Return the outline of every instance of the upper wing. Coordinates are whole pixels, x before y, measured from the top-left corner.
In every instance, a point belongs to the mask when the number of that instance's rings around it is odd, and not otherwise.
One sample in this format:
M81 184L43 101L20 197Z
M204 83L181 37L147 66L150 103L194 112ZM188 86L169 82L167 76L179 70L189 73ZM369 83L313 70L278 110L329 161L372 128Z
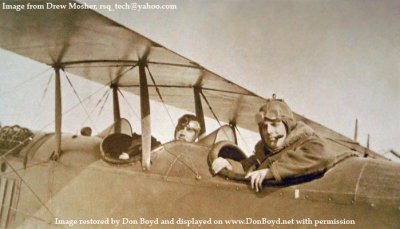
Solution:
M141 58L145 58L148 68L147 75L149 86L150 99L159 100L155 85L157 85L162 95L164 103L193 112L195 111L193 92L194 87L200 87L207 101L203 103L204 114L209 117L216 117L222 121L235 123L239 126L254 131L259 131L253 117L260 106L264 103L265 99L231 82L184 57L141 35L91 10L56 9L58 10L22 10L18 12L14 10L0 10L0 20L2 24L0 28L0 47L49 65L59 65L67 71L90 80L106 85L115 84L132 93L139 94L139 73L136 65ZM347 138L317 123L296 114L296 118L303 121L315 129L318 133L335 141L339 144L344 144L362 153L365 149ZM73 1L57 0L39 0L32 3L45 5L49 3L61 5L80 4ZM16 4L14 0L5 0L4 4Z

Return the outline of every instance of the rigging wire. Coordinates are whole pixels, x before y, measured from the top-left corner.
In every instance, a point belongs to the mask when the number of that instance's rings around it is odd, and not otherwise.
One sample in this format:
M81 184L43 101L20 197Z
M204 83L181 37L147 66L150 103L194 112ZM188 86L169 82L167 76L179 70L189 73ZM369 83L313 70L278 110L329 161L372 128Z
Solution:
M201 89L200 92L200 93L208 106L208 107L216 120L218 123L221 128L222 126L222 125L215 113L209 102L203 93Z
M113 80L111 79L109 83L106 85L111 85L116 82L112 82L114 81L119 81L121 77L133 69L137 66L137 63L136 63L129 68L124 71L115 77L115 80ZM102 105L100 110L97 116L96 121L97 121L101 114L107 101L110 94L110 90L107 90L108 94L107 94L103 104ZM133 111L133 109L132 109L133 113L138 117L136 113L136 112ZM123 97L125 98L121 92L120 92ZM129 107L129 103L127 103L128 105ZM98 103L96 106L97 107ZM119 89L118 90L119 92ZM103 96L104 98L104 95Z
M84 98L82 101L85 101L93 96L106 87L108 86L106 84L105 86L100 88L93 93ZM67 114L73 110L81 104L78 104L80 103L76 104L68 109L62 113L62 115L66 115ZM45 125L41 128L38 130L41 131L43 130L55 122L55 120L54 120L50 122Z
M235 128L240 137L243 142L245 146L249 153L251 150L251 149L246 141L239 130L240 129L236 126L238 125L234 125Z
M51 211L41 199L35 192L32 188L24 179L18 172L4 156L5 155L1 155L1 157L6 163L14 172L19 178L21 181L21 182L25 184L26 186L45 209L51 214L53 218L55 218L55 214Z
M101 102L109 92L108 88L103 94L102 96L91 111L90 112L90 116L87 116L83 122L82 122L81 126L83 126L88 119L94 112L97 107L98 107Z
M24 179L19 173L11 164L7 159L5 156L6 156L12 152L18 147L23 144L27 141L32 139L33 138L28 138L23 141L22 141L15 147L9 150L0 157L6 162L6 163L26 186L35 197L46 210L51 214L54 219L55 215L49 208L41 199L32 188ZM87 112L87 111L83 105L82 102L88 99L92 96L98 93L103 87L93 93L82 100L78 95L69 78L67 74L65 73L67 79L75 94L78 98L79 99L79 103L75 105L63 113L64 115L68 113L74 109L79 105L82 105L85 111ZM42 74L43 74L49 70L50 68L45 71L42 72L14 87L12 93L17 88ZM48 82L41 99L40 104L41 105L47 93L48 88L52 78L51 75L48 81ZM44 129L51 124L55 122L53 121L44 126L38 131L40 131ZM53 183L53 179L55 179L49 176L49 183ZM0 94L3 95L10 92L7 92ZM52 195L51 190L50 191L50 195ZM96 106L101 102L99 101L97 105Z
M116 76L115 79L118 81L115 83L118 83L118 82L122 76L129 72L130 71L138 65L137 63L131 66L131 67L127 69L123 72ZM109 83L112 84L116 82L113 82L113 80Z
M20 145L18 145L11 149L7 151L7 152L0 156L19 178L21 181L21 182L25 184L29 190L35 197L44 208L51 214L54 219L55 217L55 215L49 208L41 199L36 193L33 189L24 179L19 173L18 170L15 169L7 159L6 156L12 152L13 152L13 150L23 144L29 140L32 140L32 138L28 138L18 144ZM83 101L87 100L87 99L101 91L99 90L105 88L103 87L93 93L82 100ZM72 107L62 114L65 114L71 111L79 105L81 104L76 104L76 105ZM54 122L54 120L39 130L40 131L41 131Z
M39 112L42 110L40 109L45 98L47 94L48 89L53 77L54 73L51 73L46 86L41 97L41 99L39 103L38 108L35 115L34 114L34 118L33 123L37 123L37 121L39 117Z
M90 117L90 115L85 106L84 106L82 101L74 87L66 72L64 70L64 73L69 84L73 90L74 94L76 95L78 99L80 104L84 110L87 116L87 117L90 121L93 126L94 129L97 133L96 127L93 121Z
M26 141L31 140L32 140L32 138L28 138L23 141L21 141L18 145L11 149L7 151L7 152L0 156L19 178L23 184L25 184L30 192L31 192L43 207L51 214L54 219L55 215L36 193L33 189L24 179L19 173L11 164L7 159L5 156L6 156L12 152L16 148L23 144L25 144ZM93 93L82 100L80 102L84 101L88 99L92 96L96 94L102 89L105 87L101 87L101 88L97 90ZM79 105L79 103L74 106L67 110L68 111L63 112L64 115L68 113L74 109ZM39 131L41 131L51 124L54 123L54 119L53 121L47 124L42 128L41 127ZM53 179L49 176L49 179L52 179L48 181L52 183ZM51 190L50 191L50 195L52 195Z
M157 85L152 74L147 64L146 67L147 69L154 86L155 86L156 91L162 103L164 108L166 111L168 115L170 120L174 127L176 126L175 122L174 122L170 113L166 106L165 102L164 101Z
M193 166L192 168L185 160L181 159L181 156L185 154L185 152L183 152L178 155L176 155L169 150L165 145L164 148L166 152L174 157L174 159L171 163L164 176L165 181L167 179L172 168L177 161L181 162L184 165L192 172L195 174L197 180L200 176L199 173L192 159L190 158L189 158Z
M166 151L171 154L175 157L174 159L171 163L164 176L164 181L165 179L166 181L169 176L169 174L174 165L183 154L184 153L182 153L177 156L171 153L167 150Z
M201 89L200 92L200 93L204 99L207 105L214 117L218 123L221 128L222 126L222 125L214 111L211 106L205 95L203 93ZM236 129L239 134L239 135L247 148L249 150L250 148L245 140L241 134L237 126L235 125L234 125ZM228 137L227 133L224 131L225 136Z
M50 222L45 220L45 219L40 218L32 214L27 213L15 208L11 207L9 207L9 208L17 213L19 213L23 215L37 220L45 223L49 225L50 225L54 224L50 221ZM3 204L2 207L4 206Z
M8 151L1 155L5 157L6 156L9 154L13 153L13 151L22 145L32 140L32 136L30 137L29 137L22 141L18 142L18 144L12 148L8 150ZM2 138L1 140L3 140Z
M96 121L97 121L100 116L100 115L102 112L104 108L106 101L107 103L108 98L111 93L110 94L111 90L107 90L107 92L108 92L104 101L97 116Z
M30 164L29 166L18 168L20 169L16 169L16 171L20 171L25 170L28 168L32 168L35 167L39 165L43 165L49 162L47 161L38 161L40 162ZM11 171L7 172L3 172L3 175L8 175L12 173L14 171Z
M40 107L44 99L47 94L48 88L52 80L52 78L54 75L54 74L53 72L50 76L46 86L43 93L39 104Z
M18 88L30 81L32 81L32 80L41 76L45 73L51 69L51 67L50 67L45 70L37 74L36 74L28 79L13 87L12 88L12 89L8 91L0 92L0 96L2 96L10 93L14 93L17 89Z
M120 93L128 107L133 113L135 117L139 120L140 120L139 116L138 115L129 103L125 96L119 88L117 89L119 93Z

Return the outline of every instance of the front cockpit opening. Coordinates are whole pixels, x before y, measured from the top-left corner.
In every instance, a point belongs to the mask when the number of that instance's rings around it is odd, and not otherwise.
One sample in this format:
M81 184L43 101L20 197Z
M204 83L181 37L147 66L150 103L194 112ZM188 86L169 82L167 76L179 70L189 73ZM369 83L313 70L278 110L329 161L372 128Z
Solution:
M134 147L132 143L134 142L132 137L126 134L118 133L113 133L105 138L101 143L100 147L101 151L102 158L107 162L115 164L123 164L133 162L136 158L137 160L140 153L140 151Z
M142 136L136 133L132 132L132 128L128 120L124 119L121 119L121 132L117 133L114 130L114 124L109 127L105 130L98 136L103 137L100 147L101 155L104 161L113 164L126 164L142 160L141 159L142 147ZM153 148L162 144L156 138L152 137L151 140L151 147Z

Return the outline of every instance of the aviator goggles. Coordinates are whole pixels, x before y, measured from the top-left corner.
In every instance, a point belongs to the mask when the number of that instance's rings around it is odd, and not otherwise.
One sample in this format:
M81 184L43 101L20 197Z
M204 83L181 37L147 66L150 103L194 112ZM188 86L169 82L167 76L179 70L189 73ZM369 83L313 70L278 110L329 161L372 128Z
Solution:
M176 128L176 131L179 131L183 129L189 131L196 131L196 132L200 131L200 127L201 129L199 122L198 122L195 120L191 120L185 117L180 119Z

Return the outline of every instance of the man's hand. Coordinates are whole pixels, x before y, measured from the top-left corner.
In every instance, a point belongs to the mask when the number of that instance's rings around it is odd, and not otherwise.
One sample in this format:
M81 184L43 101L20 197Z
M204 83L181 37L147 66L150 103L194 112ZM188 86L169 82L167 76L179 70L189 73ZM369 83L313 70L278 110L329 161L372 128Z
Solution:
M250 178L251 182L251 188L256 190L256 192L258 192L262 190L262 184L263 180L267 177L268 174L270 177L270 173L269 169L260 169L262 170L258 170L251 172L249 172L245 177L246 179Z
M212 169L214 173L214 174L218 174L222 169L227 168L229 170L233 170L232 166L229 162L229 161L221 157L219 157L213 161L212 165Z

